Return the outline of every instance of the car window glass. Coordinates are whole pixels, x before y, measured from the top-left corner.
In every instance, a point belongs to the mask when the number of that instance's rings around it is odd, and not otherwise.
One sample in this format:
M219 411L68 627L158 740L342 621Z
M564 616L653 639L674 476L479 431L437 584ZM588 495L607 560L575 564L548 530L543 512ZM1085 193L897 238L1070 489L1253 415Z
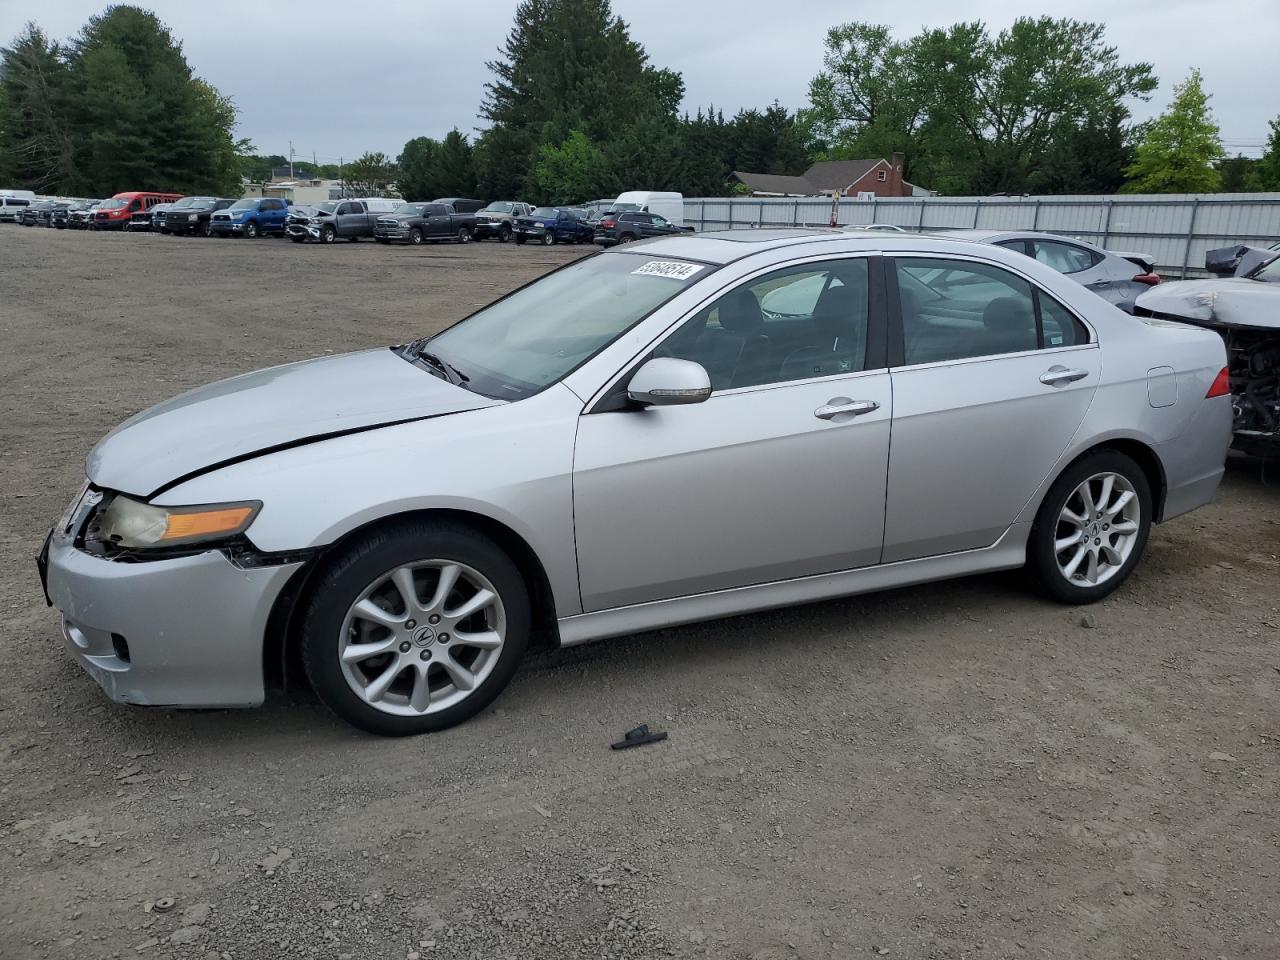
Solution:
M730 290L681 326L654 354L696 361L708 369L713 391L821 377L863 370L866 352L869 292L867 259L861 258L807 264L776 271Z
M1089 343L1089 334L1084 325L1060 304L1041 291L1037 291L1036 295L1040 310L1044 346L1049 349L1066 346L1074 346Z
M652 223L656 226L663 227L667 226L667 222L664 218L655 215L651 217Z
M1064 243L1037 240L1033 242L1034 258L1061 273L1068 274L1082 271L1091 267L1096 262L1088 249Z
M900 296L905 364L910 365L1034 350L1038 347L1035 307L1030 283L1005 270L976 262L944 259L904 258L895 260Z

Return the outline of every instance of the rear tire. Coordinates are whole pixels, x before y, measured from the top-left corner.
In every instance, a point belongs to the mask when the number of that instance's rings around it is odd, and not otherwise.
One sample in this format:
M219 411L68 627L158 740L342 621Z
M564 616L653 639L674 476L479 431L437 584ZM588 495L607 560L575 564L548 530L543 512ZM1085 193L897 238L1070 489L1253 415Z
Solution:
M494 542L467 527L440 521L411 521L355 539L328 561L302 605L301 654L306 673L318 697L342 719L373 734L403 736L441 730L465 721L486 707L511 680L528 646L531 618L527 589L518 568ZM450 616L476 599L481 590L494 595L487 603L459 619ZM435 603L448 567L457 575ZM467 645L465 637L483 638L490 647ZM406 584L416 595L412 607L405 597Z
M462 244L466 244L471 242L472 237L470 229L466 227L462 227L458 229L457 237L457 241Z
M1135 461L1118 451L1102 450L1085 456L1067 469L1051 487L1035 517L1027 547L1028 565L1045 592L1052 598L1066 604L1088 604L1104 599L1128 578L1144 553L1153 517L1153 498L1147 477Z

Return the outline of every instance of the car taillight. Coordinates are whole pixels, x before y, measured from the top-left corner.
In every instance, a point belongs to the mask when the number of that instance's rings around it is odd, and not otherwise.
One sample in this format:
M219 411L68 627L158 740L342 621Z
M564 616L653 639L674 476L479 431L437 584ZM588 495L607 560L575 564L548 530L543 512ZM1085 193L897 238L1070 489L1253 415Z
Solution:
M1205 395L1206 398L1212 398L1225 396L1229 396L1230 392L1230 381L1228 368L1224 367L1216 376Z
M601 220L601 226L607 228L611 228L617 225L615 220Z
M1157 285L1161 283L1161 277L1155 272L1138 274L1132 278L1134 282L1152 286Z

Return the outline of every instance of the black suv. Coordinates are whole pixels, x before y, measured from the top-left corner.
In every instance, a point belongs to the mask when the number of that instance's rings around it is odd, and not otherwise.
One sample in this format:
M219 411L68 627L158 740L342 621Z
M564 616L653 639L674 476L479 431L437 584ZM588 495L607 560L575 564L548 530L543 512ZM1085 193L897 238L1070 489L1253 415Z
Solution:
M645 212L633 211L626 211L619 213L606 213L594 225L594 243L606 246L642 239L693 232L691 228L681 227L667 221L663 217Z
M236 200L227 198L197 197L187 206L180 208L170 208L165 215L165 227L173 236L192 235L207 237L211 235L211 219L214 212L228 209Z

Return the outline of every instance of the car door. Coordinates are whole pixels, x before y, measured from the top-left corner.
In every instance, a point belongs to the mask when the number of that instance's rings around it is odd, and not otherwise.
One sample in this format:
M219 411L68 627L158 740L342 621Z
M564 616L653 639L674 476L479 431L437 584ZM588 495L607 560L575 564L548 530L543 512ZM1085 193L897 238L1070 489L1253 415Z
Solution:
M574 505L581 599L589 611L878 564L882 547L885 476L890 439L891 383L884 361L884 323L879 292L879 260L864 256L810 261L746 279L686 320L649 355L693 359L708 369L714 392L701 404L587 412L579 421L574 468ZM621 375L618 390L624 390L630 371Z
M1083 419L1098 384L1102 356L1088 329L1072 311L1026 278L1001 266L957 256L900 254L887 257L899 305L890 328L894 421L886 497L884 563L990 546L1002 536L1062 454Z

